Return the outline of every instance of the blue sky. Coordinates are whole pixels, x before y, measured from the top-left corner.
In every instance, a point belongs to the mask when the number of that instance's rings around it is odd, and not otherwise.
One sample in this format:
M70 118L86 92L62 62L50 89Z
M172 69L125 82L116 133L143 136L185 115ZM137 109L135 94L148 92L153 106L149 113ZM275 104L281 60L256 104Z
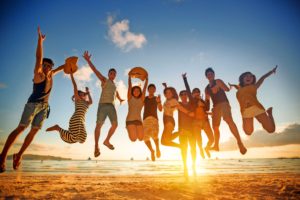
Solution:
M76 158L85 158L93 154L93 133L96 118L97 104L101 90L97 85L95 74L91 74L81 56L84 50L89 50L92 54L92 61L104 75L110 67L115 67L118 72L117 82L124 98L126 94L127 77L125 73L134 66L143 66L148 70L150 81L158 86L158 94L162 92L161 82L165 81L179 90L184 89L180 74L187 72L191 87L199 87L202 91L207 83L203 71L208 67L214 67L217 76L226 82L237 82L240 74L246 71L251 71L259 77L270 70L278 63L278 72L265 81L258 94L260 100L265 107L273 106L278 134L291 125L300 123L299 67L300 59L300 16L299 3L295 1L204 1L182 0L141 1L120 1L116 0L90 1L47 1L31 0L27 1L1 1L0 24L1 28L0 53L1 66L0 71L0 146L2 146L9 132L18 125L25 102L31 93L37 36L36 29L39 24L46 37L44 44L44 56L52 58L57 65L63 64L66 57L75 55L80 57L79 63L80 71L76 76L80 86L90 86L95 103L88 111L86 122L88 137L87 143L70 145L63 143L56 133L46 133L45 129L56 122L67 129L69 119L75 109L71 101L72 89L70 79L62 74L57 75L54 80L54 87L50 98L51 112L50 117L28 151L32 153L59 155ZM127 104L117 106L119 118L119 127L112 141L117 149L112 152L102 147L102 159L127 159L132 156L141 159L149 155L143 143L130 143L125 128L125 120L127 112ZM240 112L234 90L228 94L236 123L244 140L249 140L242 131ZM277 148L285 150L289 156L299 154L299 145L288 144ZM178 151L165 147L162 159L176 159L180 156ZM221 123L221 141L226 142L232 138L226 125ZM282 155L269 146L267 157ZM18 140L12 152L17 150L25 135L24 133ZM247 157L255 156L261 149L249 150ZM102 132L102 142L109 126L108 120ZM213 156L226 157L226 152L221 152ZM228 157L239 157L240 155L233 152ZM125 32L120 32L120 28L125 28ZM257 123L256 128L261 129Z

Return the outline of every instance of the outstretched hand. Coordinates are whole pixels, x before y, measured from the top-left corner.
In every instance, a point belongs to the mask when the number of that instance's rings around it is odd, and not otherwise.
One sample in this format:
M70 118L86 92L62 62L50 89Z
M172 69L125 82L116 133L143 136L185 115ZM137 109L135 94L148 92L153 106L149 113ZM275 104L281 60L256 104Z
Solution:
M88 53L90 52L86 51L85 51L83 55L83 57L86 61L90 61L90 59L92 55Z
M184 78L186 78L186 74L188 73L183 73L182 76Z
M46 37L47 36L42 34L39 26L38 27L38 37L40 41L41 39L42 43L45 39Z
M89 88L87 87L85 87L86 93L89 93Z
M166 88L167 88L167 84L165 82L163 83L161 84Z
M278 66L276 64L275 68L274 68L270 71L275 74Z
M161 96L159 94L156 98L156 102L159 103L161 103Z

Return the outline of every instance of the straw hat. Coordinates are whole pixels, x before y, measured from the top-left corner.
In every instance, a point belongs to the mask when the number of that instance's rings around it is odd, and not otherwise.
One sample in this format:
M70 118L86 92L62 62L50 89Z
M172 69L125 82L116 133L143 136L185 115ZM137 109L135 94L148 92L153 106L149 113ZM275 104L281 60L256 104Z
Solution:
M148 77L148 74L146 70L142 67L135 67L131 69L128 74L131 78L137 78L143 81Z
M68 57L65 61L64 68L64 72L67 74L73 73L77 71L78 67L77 65L78 57L74 56L70 57Z

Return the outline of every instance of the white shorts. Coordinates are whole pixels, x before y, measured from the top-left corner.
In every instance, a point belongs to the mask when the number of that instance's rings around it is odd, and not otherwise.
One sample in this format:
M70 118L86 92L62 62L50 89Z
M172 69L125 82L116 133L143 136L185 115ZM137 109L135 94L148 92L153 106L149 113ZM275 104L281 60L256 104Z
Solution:
M265 113L265 110L258 107L254 105L255 106L253 106L246 108L242 114L242 117L245 118L252 118L264 113Z
M143 121L144 135L144 141L148 141L151 139L149 138L158 139L159 127L158 120L154 117L150 116L148 117Z

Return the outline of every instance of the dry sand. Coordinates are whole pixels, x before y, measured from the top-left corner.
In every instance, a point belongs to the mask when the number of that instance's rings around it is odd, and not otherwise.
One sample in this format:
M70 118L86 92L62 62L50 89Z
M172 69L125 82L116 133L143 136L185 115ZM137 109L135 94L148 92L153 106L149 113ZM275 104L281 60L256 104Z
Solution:
M186 182L184 178L175 176L164 176L160 177L154 176L108 176L86 175L49 175L16 173L12 174L5 174L0 174L0 199L147 199L151 200L160 199L170 199L174 200L183 199L300 199L300 174L237 174L215 175L200 175L195 179L191 178Z

